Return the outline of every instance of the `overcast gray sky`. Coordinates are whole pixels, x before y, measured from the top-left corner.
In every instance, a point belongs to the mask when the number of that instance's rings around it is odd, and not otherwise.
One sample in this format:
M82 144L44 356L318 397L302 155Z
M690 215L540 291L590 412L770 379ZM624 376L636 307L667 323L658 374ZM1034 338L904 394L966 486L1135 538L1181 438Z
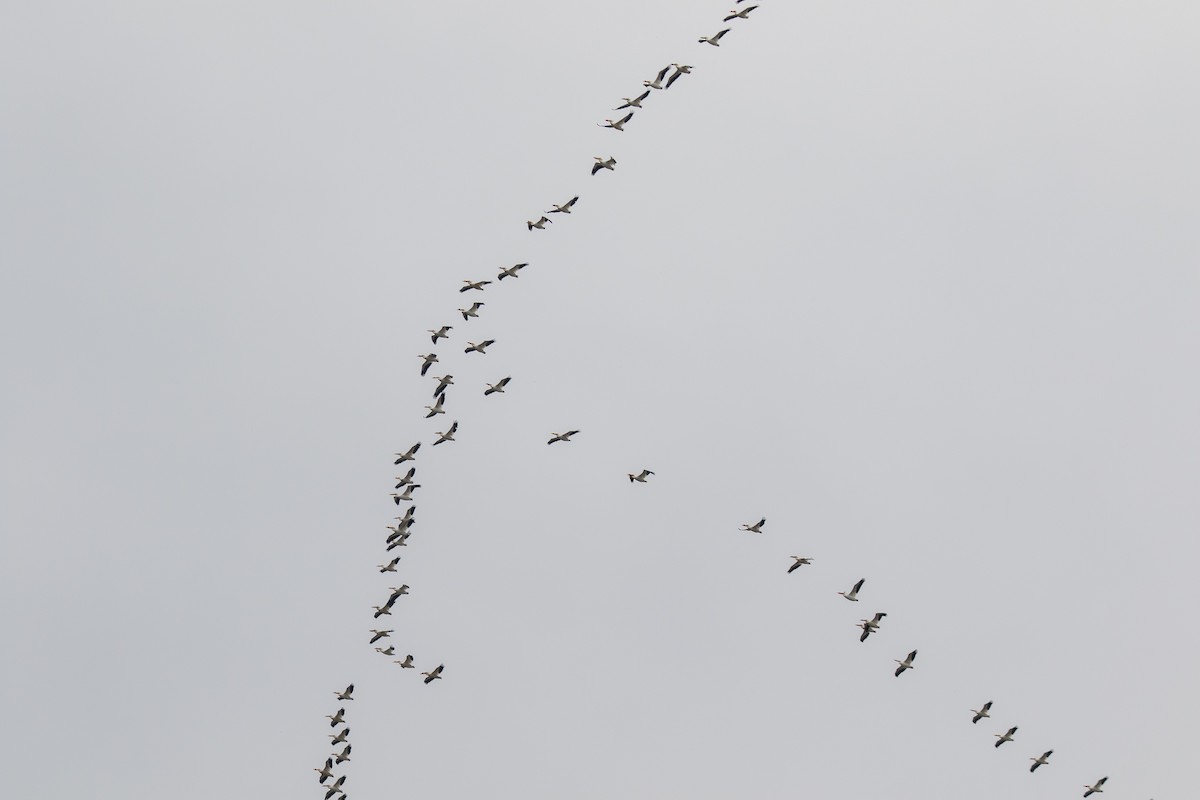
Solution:
M713 49L696 39L719 30L730 0L525 2L68 2L0 3L0 340L5 376L0 397L0 593L7 795L36 798L316 798L336 691L352 680L350 797L675 798L1067 798L1106 774L1110 800L1194 795L1200 656L1195 636L1200 408L1198 243L1200 10L1189 1L762 2ZM396 576L380 575L396 452L419 440L417 523ZM456 376L445 401L459 441L430 448L446 417L421 418L434 384L417 373L431 327L455 325L432 374ZM388 626L421 670L401 670L366 643L392 577L413 587ZM622 134L594 126L671 60L695 65L693 74L651 97ZM472 298L455 289L521 260L530 267ZM531 234L523 222L578 193L575 213ZM857 620L886 610L880 634L859 644ZM893 661L918 648L917 669L895 679ZM616 172L588 175L594 155L617 157ZM426 687L415 673L445 662L445 679ZM991 699L994 718L971 726L969 710ZM473 298L487 304L466 324L454 309ZM550 431L581 429L574 442L546 447ZM1051 764L1030 776L1028 758L1054 748ZM480 337L498 340L485 356L461 352ZM484 398L483 386L509 374L507 393ZM992 735L1013 725L1018 736L997 751ZM836 596L866 577L859 604ZM645 467L658 473L642 486L624 477ZM815 560L789 576L790 554ZM762 536L737 530L766 515Z

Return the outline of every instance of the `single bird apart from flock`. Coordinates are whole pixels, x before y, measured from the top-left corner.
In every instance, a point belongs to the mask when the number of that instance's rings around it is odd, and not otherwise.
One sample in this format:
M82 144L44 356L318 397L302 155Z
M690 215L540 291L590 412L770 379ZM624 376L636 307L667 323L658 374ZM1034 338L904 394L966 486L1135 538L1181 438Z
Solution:
M434 344L436 345L438 339L443 338L448 338L448 331L452 330L452 326L442 326L437 330L429 329L429 331L432 335L431 338Z
M528 263L519 263L507 268L502 268L498 276L497 280L502 280L506 277L516 278L519 277L518 272L525 267L528 266Z
M1013 741L1014 734L1018 731L1018 727L1013 725L1008 731L1003 734L993 734L998 740L993 747L999 748L1003 743Z
M579 430L570 430L570 431L563 433L552 432L551 438L548 440L547 444L552 444L558 442L569 442L571 437L579 433Z
M1104 791L1101 787L1105 784L1108 779L1107 776L1103 777L1093 785L1084 787L1086 790L1082 797L1086 798L1095 793L1101 793Z
M649 89L635 98L623 98L624 104L613 110L622 110L626 108L643 108L642 103L651 93Z
M646 483L647 476L656 474L654 472L646 469L644 469L636 475L631 473L627 474L631 483L634 482Z
M596 163L592 166L591 173L594 176L600 169L615 170L616 159L610 156L607 160L597 156L598 157L594 157Z
M489 339L479 343L468 342L469 347L465 348L464 353L479 352L477 353L486 354L486 348L495 343L495 339Z
M634 115L633 111L629 113L619 120L606 119L604 124L597 123L598 126L603 127L610 128L620 132L624 132L624 125L630 121Z
M560 205L556 204L552 204L553 208L545 213L561 213L570 214L573 206L579 199L579 196L575 196L564 204Z
M726 22L736 19L749 19L749 14L754 10L760 6L754 5L739 11L735 9L729 11L729 15L722 20Z
M857 581L849 592L837 592L847 600L858 602L858 598L857 596L862 587L865 582L865 578Z
M421 446L420 441L411 447L404 453L396 453L397 458L394 463L394 465L398 465L406 461L411 461L415 460L415 455Z
M667 73L671 68L671 64L662 69L652 81L643 81L643 86L647 87L651 89L659 90L663 89L662 82Z
M487 396L496 393L504 393L505 387L511 381L511 376L502 379L495 384L487 384L488 388L484 391L484 395Z
M483 307L486 303L478 302L474 302L471 307L466 309L460 308L458 310L463 316L464 321L478 317L478 310Z
M794 560L794 563L788 568L787 573L791 573L803 565L812 565L812 559L808 557L789 556Z
M762 528L765 524L766 520L764 516L760 521L752 525L748 524L744 524L740 526L740 530L749 532L762 533Z
M428 371L431 365L438 362L438 358L436 354L431 353L426 355L419 355L418 357L422 359L423 363L421 367L421 375L424 376Z
M471 290L483 291L484 286L488 285L493 281L487 280L477 281L463 280L464 286L460 288L459 292L465 292Z
M444 442L451 441L455 441L454 436L458 428L458 422L455 420L448 430L444 432L438 432L439 438L433 443L435 446Z
M679 77L686 74L690 74L693 68L691 65L672 64L671 66L676 69L667 81L665 88L669 88Z
M860 637L860 642L865 642L870 634L878 631L882 618L887 616L886 612L877 612L871 620L862 619L857 627L862 628L863 632Z
M543 214L537 221L533 221L527 220L527 227L531 232L533 229L544 230L547 223L551 223L554 222Z
M913 662L917 655L917 650L913 650L908 655L904 661L893 660L899 665L894 674L898 678L905 670L914 669Z
M420 673L425 676L424 683L428 684L437 679L441 679L441 674L444 668L444 665L440 665L429 672Z
M723 29L713 36L709 37L701 37L698 41L701 43L707 43L714 46L719 46L719 40L731 29Z
M1048 760L1054 751L1052 750L1047 750L1040 756L1035 758L1031 757L1029 760L1034 761L1029 770L1032 774L1038 767L1048 764Z
M351 700L353 699L354 684L352 683L346 687L346 689L340 692L334 692L337 699L342 701Z
M971 710L973 715L972 722L974 724L978 723L981 719L990 717L990 709L993 705L993 701L987 701L979 710Z

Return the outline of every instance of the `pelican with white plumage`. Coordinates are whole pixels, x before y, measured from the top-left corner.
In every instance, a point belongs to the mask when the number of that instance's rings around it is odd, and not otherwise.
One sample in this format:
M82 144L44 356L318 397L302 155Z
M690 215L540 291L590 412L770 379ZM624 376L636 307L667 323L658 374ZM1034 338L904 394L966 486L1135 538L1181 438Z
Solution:
M722 37L729 32L728 28L720 31L716 34L710 37L710 36L701 37L698 41L701 43L707 43L713 46L720 46L719 42Z
M630 121L634 115L633 111L629 113L619 120L606 119L604 124L597 123L598 126L613 129L620 132L624 132L624 125Z
M971 710L973 715L972 722L973 724L977 724L982 718L990 718L990 709L993 705L993 701L987 701L979 710Z
M487 280L477 281L463 280L464 286L459 289L460 293L473 290L483 291L485 286L490 284L493 281Z
M434 353L417 356L423 360L421 368L421 375L424 376L428 371L431 365L438 362L438 356Z
M516 278L520 276L517 273L528 265L528 263L519 263L507 268L502 268L498 276L497 280L502 280L506 277Z
M326 715L326 718L331 720L330 727L335 727L340 724L344 724L344 715L345 711L344 708L339 708L337 712L333 715Z
M371 629L369 632L373 634L373 635L368 644L373 644L383 638L389 637L394 631L394 629L381 630Z
M436 397L444 393L447 387L454 384L453 376L450 373L443 376L433 376L433 379L437 381L438 383L433 392L433 396Z
M429 411L425 418L431 418L437 415L445 413L443 406L443 403L445 399L445 393L435 395L437 399L433 405L426 405L424 408ZM400 501L397 498L397 505Z
M435 680L441 679L444 666L440 664L438 667L429 672L420 673L425 676L424 683L428 684Z
M622 110L628 108L642 108L642 102L650 95L651 91L648 88L645 92L635 98L622 98L624 104L613 110Z
M410 653L405 659L393 662L401 666L400 667L405 669L414 668L413 657Z
M335 734L330 734L331 742L331 746L341 743L344 743L348 741L348 736L351 729L348 727Z
M1095 793L1101 793L1104 791L1103 786L1109 778L1106 775L1094 784L1089 786L1084 785L1086 790L1083 796L1085 799Z
M468 342L469 347L465 348L464 353L477 352L481 354L486 354L486 348L494 344L496 340L492 339L489 339L479 343Z
M598 156L594 158L596 162L592 167L591 174L594 175L603 168L611 171L615 171L616 160L613 156L606 159L604 159Z
M559 213L570 214L573 206L579 201L579 196L575 196L562 205L554 204L552 209L545 213Z
M762 533L762 528L766 522L765 516L760 521L752 525L748 524L742 524L739 530L756 533Z
M346 689L340 692L334 692L337 699L341 701L353 700L354 683L347 685Z
M863 619L857 627L862 628L863 632L860 637L860 642L865 642L869 635L878 631L882 618L887 616L886 612L877 612L871 620Z
M319 783L323 784L328 779L332 777L332 772L333 762L332 757L326 759L325 764L323 768L312 768L313 770L318 772Z
M411 461L415 460L415 456L421 445L420 441L411 447L404 453L397 453L393 455L398 456L393 465L398 465L407 461Z
M458 428L458 421L454 421L448 430L444 432L437 432L439 437L433 444L435 446L442 443L450 441L455 441L454 435Z
M741 19L748 20L751 12L759 7L757 4L746 8L740 11L736 9L730 10L729 15L724 18L723 21L728 22L735 19Z
M495 384L487 384L488 388L484 391L484 395L488 396L494 393L504 393L506 385L510 382L511 376L502 379Z
M340 754L334 754L334 763L338 765L342 764L343 762L351 760L350 755L352 748L351 744L347 743L345 747Z
M632 473L627 474L631 483L634 482L646 483L647 482L646 478L650 475L654 475L654 472L646 469L644 469L636 475Z
M838 592L839 595L850 601L858 602L858 593L865 582L865 577L856 582L849 592Z
M1052 750L1047 750L1040 756L1035 758L1031 757L1030 759L1033 763L1029 770L1032 774L1039 767L1048 763L1048 760L1054 751Z
M691 74L693 67L690 65L672 64L675 70L666 83L665 88L669 89L671 85L683 75Z
M1017 732L1018 728L1017 726L1013 726L1003 734L992 734L998 740L994 745L994 747L999 748L1004 743L1013 741L1015 733Z
M340 793L344 795L345 794L341 787L345 781L347 776L343 775L333 783L328 786L325 796L325 800L329 800L336 794Z
M790 556L795 562L788 568L787 573L790 574L799 568L804 565L812 565L812 559L808 557Z
M564 433L552 433L552 438L546 443L549 445L558 442L569 442L573 436L579 433L579 430L571 430Z
M533 229L544 230L547 223L551 223L554 222L543 214L539 219L535 221L527 220L527 227L531 232Z
M465 322L471 318L478 318L478 310L483 307L486 303L479 302L474 302L468 309L461 308L457 309L462 315Z
M907 670L914 669L913 661L914 661L917 655L917 650L913 650L908 655L904 661L893 660L899 665L894 674L897 677Z
M431 338L434 345L438 340L444 338L448 339L448 332L452 330L452 326L447 326L445 325L436 330L432 329L427 330L432 334Z
M661 70L652 81L643 81L643 86L655 90L659 90L663 89L662 82L667 73L671 69L671 65L668 65Z

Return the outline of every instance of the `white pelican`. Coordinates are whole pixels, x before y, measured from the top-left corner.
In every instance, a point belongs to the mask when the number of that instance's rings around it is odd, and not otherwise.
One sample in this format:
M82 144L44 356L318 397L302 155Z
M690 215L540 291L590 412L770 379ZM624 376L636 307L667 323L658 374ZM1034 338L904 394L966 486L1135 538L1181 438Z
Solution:
M459 292L465 292L471 290L476 290L483 291L483 287L493 282L489 280L477 281L463 280L464 286L460 288Z
M444 668L444 665L440 665L430 672L423 672L422 675L425 675L424 683L428 684L437 679L441 679L441 674Z
M445 394L436 394L436 402L432 405L428 405L423 407L430 412L426 416L426 418L431 418L439 414L444 414L443 402L445 398ZM399 499L397 499L395 503L399 504Z
M327 791L325 795L325 800L330 800L335 794L342 793L344 796L344 792L341 788L341 786L345 781L347 776L343 775L327 787Z
M630 482L638 481L636 482L646 483L647 476L656 474L652 471L644 469L637 475L630 473L628 475Z
M650 89L662 89L663 87L661 83L666 74L670 69L670 65L666 66L657 75L653 81L643 81L643 86L647 87Z
M410 461L415 460L415 455L422 444L419 442L414 445L405 453L395 453L398 457L394 463L394 465L398 465L406 461Z
M396 478L398 482L394 488L399 489L404 486L414 484L413 478L417 469L413 466L403 477L397 476Z
M344 708L339 708L335 715L326 715L326 718L331 719L330 727L335 727L340 724L343 724L344 720Z
M859 580L848 593L844 592L837 592L846 599L852 601L858 601L858 593L861 589L865 581L865 578Z
M691 65L672 64L671 66L675 68L675 70L668 80L665 88L669 88L679 77L686 74L690 74L693 68Z
M915 650L910 652L904 661L894 660L899 666L895 671L895 676L897 677L906 670L915 668L912 663L917 655L917 650Z
M535 228L544 231L546 223L551 223L554 221L543 215L536 221L527 220L527 228L531 231Z
M319 783L324 784L325 780L332 777L332 772L333 762L332 758L327 758L324 767L319 769L314 767L313 770L319 772Z
M464 353L477 352L482 354L486 354L486 348L495 343L495 339L489 339L479 343L468 342L469 346L464 351Z
M972 723L975 724L981 719L991 717L989 712L993 702L988 700L979 710L971 710L973 714Z
M998 749L1003 743L1012 741L1015 733L1018 729L1018 726L1013 726L1005 734L993 734L998 740L994 746Z
M395 651L394 645L390 645L386 648L375 647L376 652L381 654L387 656L393 655Z
M449 441L455 441L454 435L458 427L458 422L455 420L448 430L444 432L437 432L440 438L434 442L435 446L441 443Z
M403 493L397 495L393 492L393 497L396 498L397 505L401 501L409 502L413 500L412 491L421 487L421 484L409 484Z
M418 357L422 359L423 363L421 367L421 375L424 376L432 364L438 362L438 358L436 354L431 353L426 355L419 355Z
M740 526L740 530L757 533L762 533L762 528L765 524L766 520L764 516L759 522L752 525L744 524Z
M400 546L406 546L406 540L412 534L406 532L398 536L395 540L390 542L387 551L389 552L393 549Z
M340 692L335 692L337 699L344 701L353 699L354 683L348 685L344 691Z
M487 396L493 393L504 393L504 387L511 381L511 376L502 379L495 384L487 384L489 388L484 391L484 395Z
M545 213L563 213L570 214L573 206L579 199L579 196L575 196L562 205L552 204L553 208Z
M398 660L393 663L399 664L403 668L414 668L413 661L413 657L410 653L404 660Z
M561 434L552 432L552 437L546 444L552 444L556 442L569 442L572 436L579 433L579 430L572 430Z
M438 381L438 384L433 393L433 396L436 397L444 392L449 385L454 385L453 376L449 373L443 376L433 376L433 379Z
M722 20L726 22L736 19L748 19L751 12L760 6L755 5L754 6L750 6L740 11L736 10L737 9L730 10L729 15Z
M719 41L730 29L727 28L720 31L712 37L701 37L698 41L701 43L707 43L714 46L719 46Z
M632 107L635 108L642 108L642 101L646 99L651 93L649 89L635 98L623 98L624 104L613 110L621 110Z
M344 743L348 741L347 737L351 729L347 727L336 734L330 734L331 742L331 746L335 745L339 743Z
M789 574L803 565L809 565L813 562L811 558L807 557L789 556L794 559L794 563L789 567L787 571Z
M399 525L403 526L412 524L414 520L415 509L415 505L409 507L403 517L394 517L394 519L400 520Z
M394 632L394 629L382 630L370 629L370 631L373 635L368 644L373 644L381 638L389 637L392 632Z
M510 277L514 278L519 277L518 272L524 267L528 266L528 263L520 263L507 268L502 268L497 280L502 280L506 277Z
M408 590L410 587L406 584L404 584L400 587L389 587L389 589L392 593L388 601L388 606L392 605L399 597L409 594Z
M452 330L452 326L444 326L437 330L430 329L428 330L432 335L431 339L435 345L439 338L448 338L448 331Z
M591 173L593 176L601 169L615 170L616 158L610 157L607 159L603 159L600 157L594 157L596 163L592 166Z
M462 315L465 322L470 318L478 318L478 310L485 305L485 303L479 302L474 302L470 308L466 309L461 308L457 309Z
M886 612L877 612L871 620L861 620L861 624L856 626L864 629L859 641L864 643L870 634L877 631L881 620L887 615Z
M1047 764L1049 758L1054 751L1052 750L1048 750L1038 757L1028 759L1034 762L1031 766L1029 771L1032 773L1040 766Z
M383 606L371 606L376 610L372 618L377 618L382 615L391 615L391 605L390 603Z
M348 742L347 744L340 754L335 754L335 764L339 765L344 762L350 760L350 754L352 747Z
M1109 778L1103 777L1093 785L1089 786L1085 786L1086 790L1082 797L1086 798L1095 793L1101 793L1105 790L1101 788Z
M634 115L633 112L629 112L626 116L618 120L606 119L603 125L597 123L597 126L609 128L622 132L624 131L624 125L630 121Z

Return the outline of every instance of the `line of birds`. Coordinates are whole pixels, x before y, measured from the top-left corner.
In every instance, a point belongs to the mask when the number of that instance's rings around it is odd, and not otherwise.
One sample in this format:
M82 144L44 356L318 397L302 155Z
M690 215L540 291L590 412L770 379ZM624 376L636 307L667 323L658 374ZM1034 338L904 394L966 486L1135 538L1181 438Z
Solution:
M346 794L343 788L348 776L344 774L334 780L333 769L350 760L352 746L349 741L350 729L345 719L345 706L338 708L335 714L325 716L330 720L330 727L335 729L340 725L346 725L342 729L329 735L331 746L336 748L338 744L345 744L340 752L336 750L326 758L324 766L312 769L318 773L318 780L325 792L325 800L329 800L339 793L345 798ZM334 692L339 702L353 701L354 684L350 683L344 690Z

